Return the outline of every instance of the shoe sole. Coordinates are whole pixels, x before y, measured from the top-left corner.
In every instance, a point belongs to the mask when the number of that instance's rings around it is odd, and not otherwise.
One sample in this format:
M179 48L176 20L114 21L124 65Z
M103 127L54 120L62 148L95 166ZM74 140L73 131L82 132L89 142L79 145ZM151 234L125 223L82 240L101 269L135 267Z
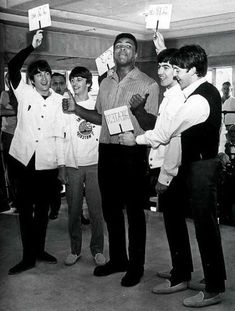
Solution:
M57 264L57 260L55 261L49 261L38 258L37 259L38 262L42 262L50 264Z
M94 270L94 276L101 277L103 277L108 276L113 274L118 273L126 272L127 271L127 267L126 269L114 270L108 273L98 273L100 272L96 273ZM97 266L96 268L101 267L103 266ZM106 265L102 265L104 266Z
M8 275L14 275L19 274L26 271L31 269L36 267L34 266L36 265L31 265L33 266L30 266L26 269L16 272L10 272L9 270Z
M130 282L121 280L121 286L126 287L130 287L138 285L141 281L142 277L143 279L143 274L142 276L134 281Z
M94 260L96 266L103 266L107 263L105 262L100 263Z
M170 279L171 275L172 274L165 272L167 273L162 272L164 273L158 272L157 271L156 275L161 278L166 279Z
M208 306L218 304L222 302L222 301L221 297L216 298L204 299L203 301L199 302L194 302L196 303L190 302L192 303L185 301L183 301L183 305L187 307L190 307L195 308Z
M37 257L36 259L38 262L42 262L50 264L57 264L58 261L56 260L58 259L54 260L48 260L42 259Z
M188 287L188 288L192 290L201 291L205 290L205 284L197 283L193 283L189 282Z
M185 286L181 286L177 287L175 286L163 289L155 289L157 290L152 289L152 293L157 294L170 294L182 291L187 290L188 286L186 284Z

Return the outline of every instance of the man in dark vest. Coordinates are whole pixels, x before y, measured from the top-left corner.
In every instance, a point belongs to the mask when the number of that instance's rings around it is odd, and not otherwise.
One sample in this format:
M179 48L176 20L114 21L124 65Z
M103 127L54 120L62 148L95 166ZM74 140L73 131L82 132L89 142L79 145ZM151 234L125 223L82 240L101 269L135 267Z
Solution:
M182 132L181 136L182 142L182 162L181 171L183 175L188 182L191 192L192 212L194 221L197 240L201 257L205 280L205 290L195 296L184 299L183 305L190 307L200 307L217 303L221 301L220 293L225 291L225 282L226 276L224 260L220 234L216 213L217 201L217 187L220 162L217 157L219 142L219 135L221 123L221 99L218 90L211 84L207 82L205 78L208 66L206 53L200 46L194 45L182 47L176 54L172 60L176 73L176 77L186 97L186 103L191 111L190 113L193 118L191 127ZM189 117L185 113L184 118Z
M206 52L198 45L185 46L178 50L171 60L175 70L176 78L185 96L185 103L174 119L169 122L168 126L157 131L146 131L143 135L137 136L135 140L137 144L145 143L157 147L157 144L165 144L173 137L181 133L182 151L182 163L177 174L168 190L172 194L167 196L175 199L168 203L168 212L163 213L171 255L174 259L169 282L156 286L152 291L157 294L167 294L187 289L191 277L192 265L188 235L187 225L183 213L177 212L182 207L179 188L183 189L187 187L190 197L192 213L194 221L197 240L201 257L205 281L205 289L195 296L184 299L183 304L188 307L202 307L219 303L221 299L220 293L225 291L225 284L226 274L220 234L216 213L217 201L217 186L220 168L220 163L217 157L221 122L221 98L217 89L205 80L208 65ZM131 133L126 133L120 144L127 144Z

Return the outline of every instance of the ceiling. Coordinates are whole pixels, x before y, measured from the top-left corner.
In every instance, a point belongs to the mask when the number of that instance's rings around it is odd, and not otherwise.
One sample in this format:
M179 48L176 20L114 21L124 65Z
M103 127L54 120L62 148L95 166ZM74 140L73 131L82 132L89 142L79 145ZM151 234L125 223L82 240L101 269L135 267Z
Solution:
M149 40L152 36L152 30L147 30L145 26L145 19L144 15L152 4L172 4L171 26L169 30L159 30L164 34L165 38L177 38L211 34L225 32L235 32L235 0L146 0L75 0L25 0L21 1L17 0L0 0L0 20L25 24L28 24L27 13L29 9L45 4L49 3L53 28L63 30L82 33L89 35L106 36L114 36L121 32L131 32L140 40Z

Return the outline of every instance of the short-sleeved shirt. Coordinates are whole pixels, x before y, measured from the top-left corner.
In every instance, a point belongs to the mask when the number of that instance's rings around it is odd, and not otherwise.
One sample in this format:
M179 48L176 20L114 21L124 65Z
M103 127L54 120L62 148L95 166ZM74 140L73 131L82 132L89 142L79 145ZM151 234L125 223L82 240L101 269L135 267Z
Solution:
M112 75L104 79L101 84L97 98L96 105L96 111L102 115L102 125L100 139L100 143L113 144L118 144L118 135L110 135L108 129L104 115L104 111L110 109L126 105L128 107L129 113L133 126L135 135L139 135L144 133L139 124L137 120L130 110L130 106L129 102L132 96L136 94L140 94L143 98L147 94L149 94L145 107L146 111L152 114L157 115L158 107L159 87L155 80L151 78L136 67L132 70L120 81L116 72Z

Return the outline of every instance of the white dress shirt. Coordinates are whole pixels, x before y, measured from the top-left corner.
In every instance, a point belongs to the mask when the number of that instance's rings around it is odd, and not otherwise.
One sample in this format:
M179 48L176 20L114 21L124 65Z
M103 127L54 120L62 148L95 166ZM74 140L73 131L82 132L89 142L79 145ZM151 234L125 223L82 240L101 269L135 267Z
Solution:
M157 131L153 130L147 131L142 135L137 136L136 139L137 144L146 144L150 145L154 148L158 147L161 144L167 144L171 138L178 135L187 129L197 124L204 122L208 118L210 111L210 107L208 101L201 95L197 94L190 96L202 83L206 82L206 78L201 78L196 81L183 90L184 95L187 100L184 106L183 104L175 116L160 128L157 129Z
M157 150L160 147L159 151L166 146L165 153L161 153L164 159L158 181L163 184L169 185L173 177L177 175L179 167L181 163L181 147L180 134L185 130L196 124L203 122L208 118L210 111L209 103L205 98L200 95L196 94L189 97L200 85L206 81L206 78L201 78L184 89L183 92L176 89L175 87L168 90L168 94L166 93L160 108L162 107L162 113L160 109L159 110L160 115L156 122L155 128L153 130L147 131L142 135L136 136L136 144L147 144L152 146L153 150ZM168 102L168 105L164 104L164 100ZM174 94L175 90L178 93Z
M165 145L161 144L156 148L151 148L149 156L149 164L151 168L161 167L160 173L158 179L159 182L165 185L169 185L174 176L176 176L178 172L178 168L181 163L181 139L180 135L172 138L169 143ZM158 129L164 126L174 118L175 114L177 114L180 108L185 102L185 98L178 83L172 87L166 90L161 104L159 108L158 116L156 121L154 131L158 131Z

